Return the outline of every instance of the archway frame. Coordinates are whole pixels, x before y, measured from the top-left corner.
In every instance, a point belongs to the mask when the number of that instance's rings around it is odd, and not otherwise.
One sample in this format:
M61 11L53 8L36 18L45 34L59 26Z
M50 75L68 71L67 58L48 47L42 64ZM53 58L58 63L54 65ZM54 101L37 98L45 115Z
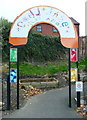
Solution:
M45 6L47 5L43 6L36 6L28 9L19 15L15 20L11 28L9 38L9 42L12 46L13 47L17 47L21 45L26 45L27 43L29 31L30 31L32 27L38 24L43 23L47 23L52 25L53 26L59 31L60 37L61 42L64 47L69 48L69 107L71 107L71 72L70 67L71 69L70 60L70 48L78 48L78 37L79 37L76 29L70 18L63 12L57 8L49 6ZM18 57L17 64L17 109L19 109L19 56L18 51L17 55ZM34 17L37 15L38 17L41 12L41 7L42 9L46 8L49 9L46 16L44 16L47 17L46 20L48 18L49 15L49 19L47 20L49 21L43 20L38 21L40 19L45 19L44 18L43 16L40 18ZM37 19L37 22L34 23L30 25L30 24L29 22L30 28L29 28L28 24L27 27L26 26L26 23L25 25L25 26L21 23L25 23L27 22L24 22L23 21L24 18L25 20L26 21L26 16L28 11L29 13L27 17L30 17L28 18L27 19L32 18L32 20L36 20ZM57 19L57 21L56 20L56 19L55 20L54 18L54 22L50 22L50 17L52 21L53 19L53 15L58 17L55 17L57 18L61 18L60 23L59 20L60 19ZM9 95L8 104L9 102L8 107L10 110L10 97ZM10 69L10 61L9 63L9 71ZM36 11L34 10L35 8L37 13L33 13ZM26 31L24 28L26 28L28 29ZM49 11L52 9L54 11ZM78 65L78 60L77 62L77 67ZM7 91L10 92L10 89ZM56 26L56 22L57 22L58 22L57 24ZM48 15L48 13L49 13L51 14ZM43 13L44 15L46 14L44 13ZM24 14L25 16L25 17L23 16ZM8 94L10 95L10 93ZM33 16L30 16L31 15ZM18 24L19 23L21 24ZM10 75L9 76L10 78ZM9 84L10 86L10 83Z

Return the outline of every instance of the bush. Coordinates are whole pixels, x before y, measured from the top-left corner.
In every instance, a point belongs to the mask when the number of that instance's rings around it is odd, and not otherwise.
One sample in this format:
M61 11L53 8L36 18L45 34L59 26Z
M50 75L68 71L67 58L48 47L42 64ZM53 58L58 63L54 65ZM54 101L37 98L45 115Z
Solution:
M55 37L44 35L37 33L36 33L33 31L31 31L28 38L28 42L27 45L23 46L25 47L20 48L20 51L19 52L21 53L20 60L23 61L23 60L27 62L32 62L30 63L35 62L42 62L51 61L55 61L59 59L61 59L59 58L65 55L65 48L61 45L60 40L60 38L59 37Z

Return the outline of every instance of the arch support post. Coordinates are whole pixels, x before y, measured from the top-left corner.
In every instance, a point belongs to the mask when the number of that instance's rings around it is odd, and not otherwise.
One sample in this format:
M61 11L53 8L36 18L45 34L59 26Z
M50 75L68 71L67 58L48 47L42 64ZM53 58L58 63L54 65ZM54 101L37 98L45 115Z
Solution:
M11 105L10 92L10 46L9 48L9 74L7 78L7 110L10 110Z
M80 107L80 91L78 91L77 94L77 107ZM80 81L80 77L79 70L77 76L78 74L78 81ZM78 70L78 61L76 62L77 68Z
M70 54L70 48L68 49L69 57L69 61L68 59L69 63L68 62L69 65L69 106L71 109L71 67Z
M19 109L19 48L17 48L17 109Z
M9 49L9 75L7 79L7 110L10 110L11 108L11 101L12 103L11 96L12 98L11 93L11 85L14 85L15 82L17 86L16 90L17 88L17 97L16 95L17 99L16 102L17 100L16 104L17 102L17 109L19 109L19 48L14 47L16 46L11 46ZM15 63L16 67L17 68L12 68L11 62L12 64Z

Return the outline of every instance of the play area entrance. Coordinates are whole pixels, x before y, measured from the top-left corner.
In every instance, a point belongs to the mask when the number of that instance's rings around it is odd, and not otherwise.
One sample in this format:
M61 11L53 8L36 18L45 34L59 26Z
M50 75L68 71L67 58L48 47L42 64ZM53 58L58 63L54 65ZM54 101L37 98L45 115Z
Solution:
M77 77L78 75L78 61L77 57L78 47L78 34L76 29L74 25L71 20L65 13L58 9L50 6L35 6L37 7L33 7L27 10L22 13L15 19L10 31L9 41L10 45L10 55L13 54L12 57L11 59L10 57L9 66L11 62L16 62L17 64L17 69L11 70L9 68L9 78L8 85L10 86L11 79L13 79L13 82L17 82L17 105L17 109L19 109L19 64L18 51L19 47L23 46L27 44L28 36L29 33L32 27L38 24L43 23L51 24L53 26L59 31L61 44L65 47L69 49L69 107L71 107L71 61L76 61L77 65ZM8 99L7 108L10 109L10 95L9 90L10 92L10 87L8 87ZM77 100L78 102L79 100L79 96ZM16 80L17 77L17 81ZM16 74L13 74L14 73ZM13 77L15 78L12 78ZM78 80L78 77L77 78Z

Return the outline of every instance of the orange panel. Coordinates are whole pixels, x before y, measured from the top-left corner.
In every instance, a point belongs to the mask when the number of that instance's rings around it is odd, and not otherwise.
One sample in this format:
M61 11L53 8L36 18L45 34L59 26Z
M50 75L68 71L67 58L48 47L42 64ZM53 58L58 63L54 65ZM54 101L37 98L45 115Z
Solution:
M78 38L61 38L61 41L62 45L66 47L67 48L78 48ZM14 46L23 45L27 44L27 38L25 37L21 38L17 37L9 37L9 43L13 45Z
M21 37L9 37L9 43L15 46L22 45L28 44L27 43L27 39L29 39L25 37L19 38Z
M66 47L67 48L78 48L78 37L74 38L61 38L61 41L62 45Z

